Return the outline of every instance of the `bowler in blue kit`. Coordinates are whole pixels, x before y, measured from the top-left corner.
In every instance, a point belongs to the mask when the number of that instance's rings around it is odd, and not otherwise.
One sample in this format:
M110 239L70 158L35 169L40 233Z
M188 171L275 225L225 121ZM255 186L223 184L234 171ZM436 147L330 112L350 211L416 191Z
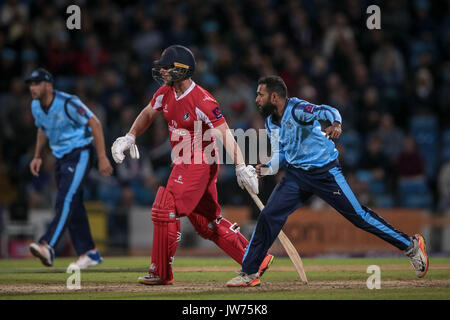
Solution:
M79 259L73 264L82 269L98 264L102 261L100 254L96 249L91 234L87 214L83 202L83 181L91 168L97 161L99 171L105 176L111 175L112 167L106 155L103 133L101 124L95 116L81 101L78 97L53 89L53 77L47 70L40 68L31 73L26 79L32 98L31 108L37 129L38 127L36 146L34 157L30 164L30 169L33 176L38 176L42 162L41 157L41 152L47 141L53 154L56 158L55 177L58 190L55 208L55 215L44 235L37 242L30 245L30 250L33 255L39 258L44 265L52 267L54 258L54 249L64 232L67 228Z
M428 260L423 237L419 234L411 236L397 230L375 212L359 203L342 173L338 160L338 152L332 139L340 138L342 119L337 109L327 105L316 105L294 97L288 98L286 85L280 77L270 76L259 79L256 101L259 110L265 118L265 127L271 142L273 156L268 163L255 166L259 178L265 175L276 174L281 167L285 170L284 176L274 189L265 207L261 212L254 231L244 256L241 273L226 284L231 287L241 286L246 287L260 285L260 280L257 271L268 250L272 245L290 214L300 207L314 194L320 197L356 226L381 238L404 252L409 258L418 278L425 276L428 268ZM319 120L328 121L332 124L323 132Z

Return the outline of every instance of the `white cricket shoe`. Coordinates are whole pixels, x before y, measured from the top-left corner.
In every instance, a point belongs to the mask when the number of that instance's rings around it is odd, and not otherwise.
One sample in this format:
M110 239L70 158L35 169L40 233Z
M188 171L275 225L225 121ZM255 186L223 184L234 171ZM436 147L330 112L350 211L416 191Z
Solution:
M94 249L93 249L82 255L81 255L77 261L70 264L69 267L76 266L80 268L81 269L85 269L91 266L94 266L100 264L103 260L98 250Z
M47 244L45 244L31 243L29 247L30 251L33 255L41 260L42 264L49 267L53 266L54 255L54 251L52 247Z
M227 287L250 287L259 286L260 284L260 279L258 273L250 274L245 273L241 271L238 274L238 276L228 281L226 284Z

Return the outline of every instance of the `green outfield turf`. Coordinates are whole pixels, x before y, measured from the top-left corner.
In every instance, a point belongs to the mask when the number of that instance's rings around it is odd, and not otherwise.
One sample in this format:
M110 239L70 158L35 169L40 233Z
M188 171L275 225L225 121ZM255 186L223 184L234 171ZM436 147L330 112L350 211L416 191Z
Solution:
M425 279L417 279L406 258L303 258L309 285L303 284L288 258L276 258L271 268L262 278L261 286L253 288L225 288L225 282L234 277L240 266L229 258L201 258L177 257L174 264L175 284L168 286L147 286L137 283L138 276L144 275L150 258L134 257L105 257L104 262L100 265L81 272L81 290L68 290L66 283L71 274L66 273L66 268L73 259L63 258L56 259L54 268L43 267L37 259L9 260L0 260L0 299L156 299L233 300L268 299L272 300L311 299L440 299L450 300L450 258L430 258L430 269ZM376 265L380 267L381 289L368 290L365 282L371 274L366 272L369 265Z

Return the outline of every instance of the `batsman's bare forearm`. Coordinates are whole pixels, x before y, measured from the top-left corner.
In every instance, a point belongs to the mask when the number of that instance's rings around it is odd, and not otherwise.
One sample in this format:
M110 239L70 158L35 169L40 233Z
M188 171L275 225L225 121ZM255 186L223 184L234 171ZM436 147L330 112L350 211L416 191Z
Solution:
M47 142L48 139L43 131L39 128L38 127L36 141L36 145L35 149L34 158L41 158L41 153L43 148Z
M217 135L217 138L219 138L224 146L226 151L229 155L233 157L234 164L240 164L244 163L244 159L242 153L227 124L228 123L224 123L216 128L218 130L220 134Z
M152 123L154 119L160 111L154 110L150 104L145 107L137 117L134 122L130 130L129 129L129 133L133 134L136 138L145 132Z
M102 125L98 118L94 115L89 119L88 124L90 126L94 140L98 156L100 158L106 157L105 144L104 136L103 132Z

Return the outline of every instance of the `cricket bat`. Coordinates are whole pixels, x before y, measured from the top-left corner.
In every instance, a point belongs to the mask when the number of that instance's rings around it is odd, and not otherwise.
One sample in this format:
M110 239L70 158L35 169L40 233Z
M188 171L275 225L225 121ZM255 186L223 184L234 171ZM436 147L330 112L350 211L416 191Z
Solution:
M281 243L295 267L303 283L307 284L308 282L304 269L303 264L301 258L296 249L292 243L281 229L278 238ZM244 186L258 207L261 211L264 209L264 205L256 194L251 191L247 186Z

